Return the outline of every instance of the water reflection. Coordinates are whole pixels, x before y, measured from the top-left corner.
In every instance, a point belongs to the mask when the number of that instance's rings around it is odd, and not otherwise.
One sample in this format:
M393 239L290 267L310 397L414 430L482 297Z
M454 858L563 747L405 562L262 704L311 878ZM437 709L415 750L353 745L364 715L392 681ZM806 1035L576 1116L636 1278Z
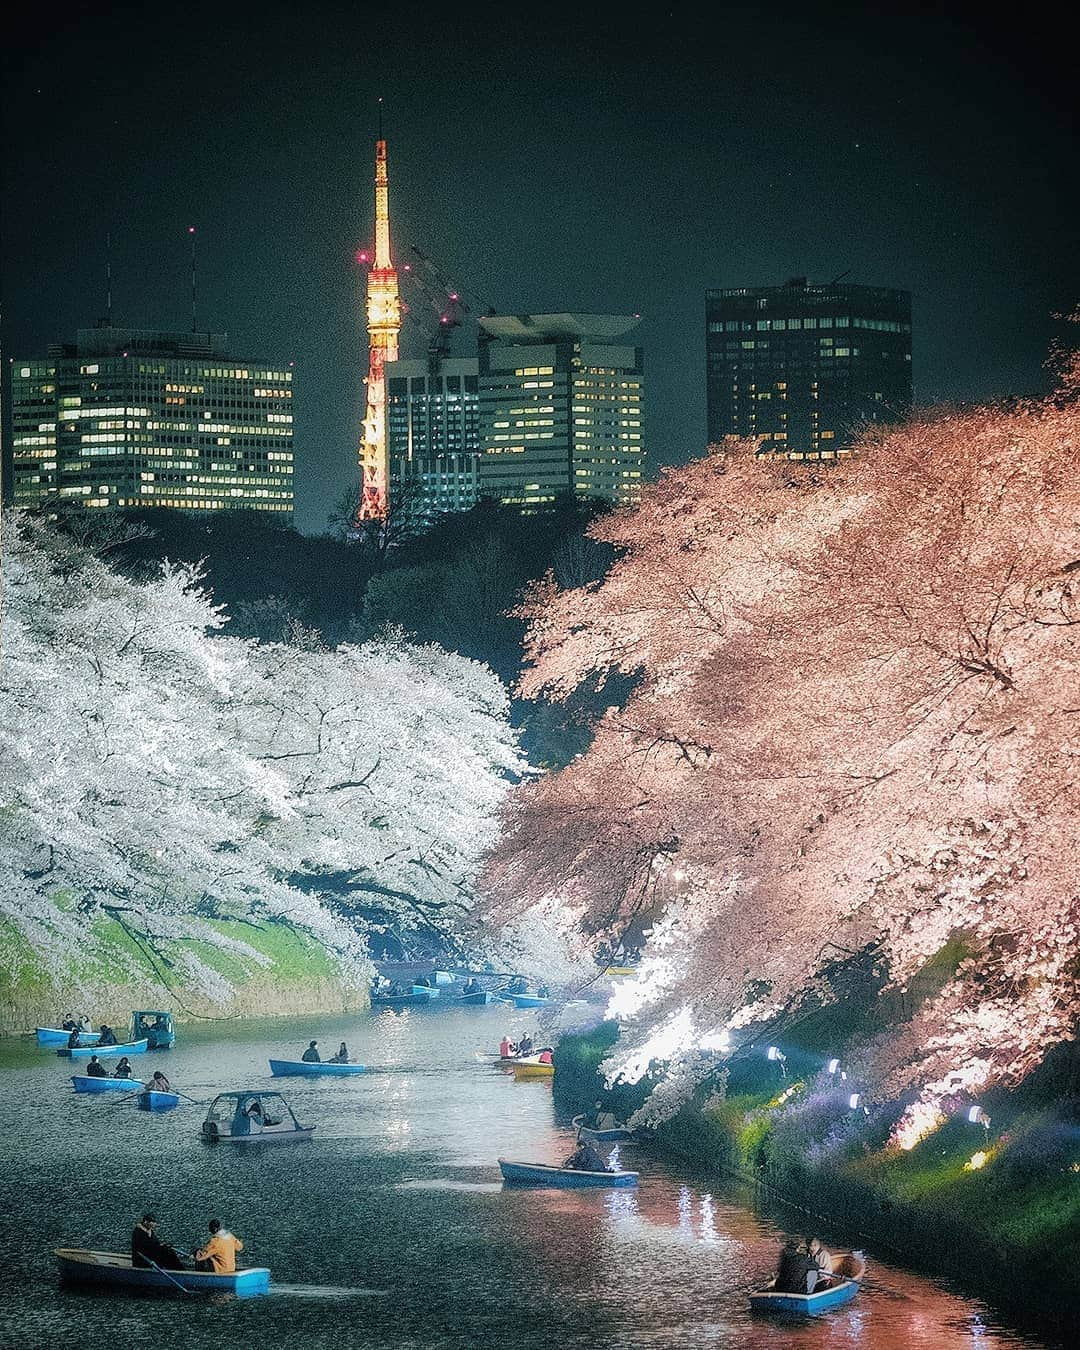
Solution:
M627 1143L621 1163L642 1173L637 1191L537 1191L501 1185L497 1156L559 1163L572 1148L573 1131L555 1123L549 1079L517 1080L483 1060L506 1030L515 1038L536 1023L528 1011L493 1009L384 1013L371 1018L230 1025L224 1029L185 1029L176 1050L162 1060L175 1084L199 1099L226 1088L275 1086L317 1131L314 1142L258 1152L206 1147L197 1136L204 1109L190 1105L161 1117L72 1095L63 1063L19 1043L0 1044L0 1128L6 1168L0 1179L0 1343L15 1350L108 1344L114 1350L153 1345L156 1350L234 1350L237 1344L291 1345L309 1350L459 1350L488 1347L631 1350L679 1345L806 1350L943 1350L976 1346L991 1350L1045 1344L1002 1328L982 1305L871 1257L871 1279L856 1302L806 1326L751 1320L745 1293L772 1268L783 1233L717 1183L674 1174ZM218 1213L245 1238L246 1256L273 1269L272 1296L248 1301L153 1298L133 1300L59 1290L48 1255L59 1244L122 1249L135 1213L155 1209L169 1238L185 1245ZM312 1038L343 1039L373 1072L351 1079L271 1081L266 1060ZM842 1232L821 1234L832 1247L846 1246Z

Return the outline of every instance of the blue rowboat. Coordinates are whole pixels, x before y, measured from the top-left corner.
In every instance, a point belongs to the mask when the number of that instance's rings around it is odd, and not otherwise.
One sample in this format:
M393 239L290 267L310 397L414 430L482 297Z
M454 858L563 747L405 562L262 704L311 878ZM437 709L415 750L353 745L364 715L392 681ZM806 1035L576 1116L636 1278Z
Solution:
M125 1044L112 1045L101 1047L89 1046L70 1049L66 1046L57 1050L56 1054L61 1057L80 1058L87 1058L96 1054L100 1059L115 1058L125 1055L141 1054L146 1052L149 1042L145 1039Z
M352 1076L366 1072L363 1064L345 1063L291 1061L268 1059L272 1076Z
M549 998L536 995L522 994L515 994L510 996L516 1008L533 1008L546 1005L550 1000Z
M121 1079L84 1075L72 1075L71 1079L74 1089L78 1093L106 1093L116 1091L136 1092L142 1085L141 1081L136 1079Z
M560 1188L615 1187L624 1188L637 1186L639 1174L635 1171L594 1172L542 1164L515 1162L499 1159L499 1165L504 1179L507 1183Z
M171 1110L179 1106L180 1098L177 1093L147 1090L137 1094L136 1103L139 1110L154 1112L162 1112Z
M70 1036L70 1031L54 1028L36 1027L37 1044L42 1045L66 1046ZM82 1045L93 1046L97 1044L100 1033L80 1031L79 1038Z
M396 994L373 995L370 1000L372 1008L385 1007L397 1009L427 1004L430 1000L427 996L423 997L410 993ZM431 990L425 990L424 995L430 994Z
M750 1294L751 1312L774 1312L810 1316L844 1305L854 1299L861 1287L858 1281L849 1279L823 1290L810 1294L775 1292L769 1287L763 1290Z
M579 1138L597 1142L618 1142L633 1138L633 1132L625 1126L619 1126L603 1129L593 1129L582 1125L583 1114L573 1118L572 1124L576 1127Z
M500 1001L495 994L487 991L480 991L475 993L463 994L455 1000L458 1004L465 1006L486 1006Z
M242 1296L266 1292L270 1283L269 1268L250 1268L230 1274L205 1273L187 1270L166 1272L155 1268L137 1268L132 1266L130 1255L81 1249L56 1249L54 1253L58 1263L60 1276L63 1281L138 1288L170 1289L176 1292L213 1292L230 1291Z
M430 1000L440 996L441 992L439 988L414 985L411 990L412 994L426 1000Z

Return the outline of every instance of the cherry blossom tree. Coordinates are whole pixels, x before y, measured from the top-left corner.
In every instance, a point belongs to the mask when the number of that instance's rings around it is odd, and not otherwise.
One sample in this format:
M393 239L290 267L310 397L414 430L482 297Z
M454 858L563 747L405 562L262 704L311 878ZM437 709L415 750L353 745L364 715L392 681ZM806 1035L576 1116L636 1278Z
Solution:
M191 567L165 565L156 580L141 586L115 573L90 549L32 518L15 514L5 520L3 654L0 687L0 912L25 933L37 953L60 970L102 912L118 920L154 961L180 965L173 975L225 997L221 979L187 947L178 954L170 939L191 935L229 949L245 948L204 921L227 917L294 925L321 940L358 982L368 973L365 935L374 927L435 930L449 941L468 928L476 860L494 841L496 807L520 766L503 686L485 667L437 649L412 647L391 635L376 643L325 650L314 635L297 630L290 645L224 638L216 632L224 621Z
M621 555L602 583L561 590L551 577L531 591L525 696L567 699L581 683L615 672L636 677L633 695L601 717L591 749L567 768L518 789L505 809L506 831L486 870L490 914L498 920L535 907L559 913L563 927L616 947L626 931L651 930L636 980L618 990L611 1010L627 1023L609 1069L632 1080L662 1061L672 1079L691 1084L716 1055L834 995L838 973L855 965L900 989L953 937L966 954L953 975L904 1033L864 1046L860 1069L882 1097L916 1089L920 1121L932 1121L941 1103L1026 1074L1055 1042L1075 1034L1080 997L1080 684L1080 468L1075 360L1054 397L1005 409L948 411L865 437L849 461L827 466L755 457L754 443L727 442L647 490L639 510L604 517L590 532Z

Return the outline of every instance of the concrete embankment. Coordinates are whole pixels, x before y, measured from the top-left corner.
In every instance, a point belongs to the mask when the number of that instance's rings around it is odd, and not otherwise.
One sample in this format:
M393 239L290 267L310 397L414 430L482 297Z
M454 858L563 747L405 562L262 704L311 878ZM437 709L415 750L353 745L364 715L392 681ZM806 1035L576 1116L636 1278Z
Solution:
M820 1077L777 1081L769 1066L755 1064L705 1085L674 1117L646 1135L644 1146L698 1168L733 1174L755 1185L763 1203L782 1203L840 1232L855 1246L861 1240L914 1268L950 1278L1029 1325L1075 1328L1080 1312L1080 1131L1075 1095L1076 1046L1066 1046L1022 1090L990 1099L991 1130L969 1123L962 1111L908 1152L889 1144L889 1133L902 1108L849 1111ZM606 1093L597 1068L616 1040L617 1028L606 1024L584 1035L563 1037L556 1051L555 1099L568 1110L579 1110L600 1098L624 1120L644 1100L647 1088L619 1086Z
M312 937L290 926L269 922L257 924L235 920L204 920L207 936L157 941L152 948L114 919L103 916L95 921L92 936L79 956L58 966L45 960L20 931L5 923L0 932L0 1035L19 1035L39 1025L57 1025L69 1015L88 1014L96 1025L105 1020L119 1029L128 1024L133 1007L169 1009L179 1021L207 1018L258 1017L347 1012L367 1006L367 990L347 979L330 953ZM238 945L219 946L214 938L225 938Z

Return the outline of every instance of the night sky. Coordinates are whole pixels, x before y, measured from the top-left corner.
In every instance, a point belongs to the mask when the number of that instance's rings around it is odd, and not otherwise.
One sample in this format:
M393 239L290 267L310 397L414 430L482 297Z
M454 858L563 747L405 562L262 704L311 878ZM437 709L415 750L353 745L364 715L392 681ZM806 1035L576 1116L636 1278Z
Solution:
M397 261L417 243L478 310L641 312L647 375L647 444L652 464L680 462L704 447L704 289L778 283L792 275L903 287L914 292L914 373L919 404L1039 392L1048 342L1062 327L1051 317L1080 301L1071 50L1063 33L1019 10L1006 23L975 10L860 9L808 4L796 8L479 5L276 4L247 5L59 5L23 8L22 31L7 29L4 261L4 356L33 356L104 314L105 234L113 232L114 322L149 328L190 327L187 225L200 232L200 327L228 333L231 353L296 361L297 524L316 531L354 473L364 367L363 278L353 255L370 238L375 98L384 96ZM419 353L425 341L415 325L403 345ZM458 354L472 354L472 333L461 332Z

